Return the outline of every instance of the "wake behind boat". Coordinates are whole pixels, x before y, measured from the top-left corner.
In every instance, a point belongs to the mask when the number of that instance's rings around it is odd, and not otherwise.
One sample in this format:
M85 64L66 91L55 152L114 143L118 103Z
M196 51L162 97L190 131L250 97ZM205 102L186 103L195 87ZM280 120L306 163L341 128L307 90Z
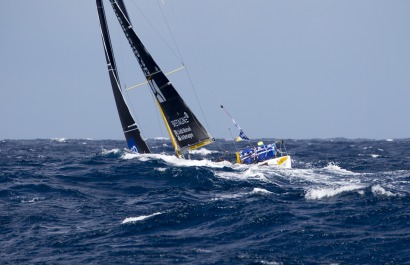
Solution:
M184 158L184 154L188 152L215 142L215 140L197 118L182 98L169 80L167 76L156 63L135 32L132 25L123 0L110 0L111 5L125 35L147 81L142 84L148 84L153 94L176 154L177 158ZM142 137L138 126L124 98L116 65L103 3L103 0L96 0L102 38L107 65L112 88L119 116L128 147L131 151L139 153L151 153L150 149ZM241 151L236 154L236 162L243 164L260 164L274 165L287 168L291 167L291 160L286 151L275 143L268 145L262 145ZM242 137L250 142L238 125L241 133Z

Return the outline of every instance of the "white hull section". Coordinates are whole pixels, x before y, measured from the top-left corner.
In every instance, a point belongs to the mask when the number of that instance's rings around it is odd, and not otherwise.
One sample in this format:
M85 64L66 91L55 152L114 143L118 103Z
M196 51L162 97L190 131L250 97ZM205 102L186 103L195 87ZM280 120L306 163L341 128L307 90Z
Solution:
M291 158L288 154L288 156L284 156L270 159L262 162L258 163L258 165L263 165L276 166L280 168L292 168Z

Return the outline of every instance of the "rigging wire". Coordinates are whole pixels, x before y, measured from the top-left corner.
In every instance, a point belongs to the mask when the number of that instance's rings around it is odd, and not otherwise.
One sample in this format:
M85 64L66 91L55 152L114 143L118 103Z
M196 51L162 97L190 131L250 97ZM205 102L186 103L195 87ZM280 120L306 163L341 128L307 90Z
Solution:
M163 128L159 115L160 117L159 113L158 108L154 108L155 110L156 115L157 119L158 126L160 129L161 137L164 138ZM156 99L153 93L148 93L151 94L152 100L153 98L154 106L157 104Z
M157 3L158 5L164 20L168 30L170 34L176 49L180 59L181 63L185 66L182 55L173 33L171 29L167 19L164 13L163 9L159 3L159 1L157 1ZM161 0L164 6L166 4Z
M135 1L131 1L134 6L142 16L145 20L150 26L157 35L163 42L175 57L176 58L177 58L180 63L184 65L182 58L179 57L168 43L162 36L159 32L150 21L146 15L143 12L135 3Z
M124 82L124 88L128 87L127 86L126 83L126 79L124 74L127 70L126 64L125 64L123 47L124 45L123 39L122 30L116 23L114 28L117 33L117 39L119 44L118 44L120 52L120 65L116 64L117 66L117 73L119 77L119 80L123 80ZM131 107L130 112L131 112L131 116L134 118L138 128L141 134L141 137L145 135L143 127L142 127L135 108L132 100L131 99L130 95L126 89L121 88L121 94L126 97L126 104L130 106ZM119 72L119 67L124 70L120 71Z
M175 46L178 53L179 54L181 63L186 67L186 73L188 77L188 79L190 83L191 88L192 88L198 104L200 108L201 112L202 115L205 121L207 127L211 132L211 130L205 115L201 104L198 97L196 90L189 72L189 70L186 66L184 62L183 57L175 38L173 34L170 26L161 6L158 0L157 3L161 11L164 20L166 24ZM215 96L211 90L211 93L215 100ZM161 1L162 1L163 5L165 4L163 0L159 0ZM221 146L219 147L223 150ZM223 104L218 104L221 105Z
M228 128L229 132L231 136L232 137L236 152L238 152L238 149L236 144L235 137L234 137L230 128Z
M197 93L195 88L191 77L189 71L184 62L183 57L170 26L163 10L161 6L159 1L162 1L163 6L165 4L163 0L158 0L157 3L158 5L164 20L177 52L173 49L154 26L143 12L136 4L134 1L131 1L134 6L153 30L167 47L171 52L186 69L186 72L189 83L193 91L198 105L205 122L207 129L211 131L210 127L205 115ZM222 151L227 152L218 142L217 145ZM159 124L161 124L160 119L158 116L158 111L156 108L157 119ZM163 135L162 128L160 125L161 135ZM155 102L155 97L154 100Z
M189 81L190 86L193 91L198 105L205 122L206 126L212 135L211 128L207 120L206 115L205 115L201 104L197 93L191 77L188 67L185 65L181 51L172 31L169 23L161 6L159 1L161 1L163 5L165 5L164 0L158 0L157 3L158 5L164 20L175 47L180 58L180 62L182 63L186 70L187 77ZM218 143L220 142L215 142L219 149L223 152L227 153L227 150L223 148L221 144Z
M221 107L224 111L227 116L231 119L235 126L240 132L240 136L238 137L242 138L242 133L245 137L246 135L246 139L248 143L248 144L254 148L254 146L251 141L249 137L248 139L248 136L244 133L242 129L239 125L233 118L227 110L222 104ZM234 138L234 143L236 142ZM235 143L235 147L236 149L236 145Z
M180 56L180 61L186 69L186 73L192 90L193 90L197 103L198 104L205 122L206 126L211 133L211 130L203 110L202 105L201 105L195 88L191 77L189 71L188 67L185 65L182 54L180 50L170 26L164 12L163 13L163 9L160 4L158 0L157 2L165 23L167 27L175 46L179 56ZM164 4L163 0L162 3Z
M124 88L121 88L121 92L123 96L125 96L127 100L127 104L131 107L131 113L133 118L134 118L142 136L144 136L145 135L144 130L138 117L136 109L127 88L126 82L124 82ZM123 29L119 30L120 26L116 26L115 28L118 33L117 37L119 45L120 53L120 59L121 57L120 63L122 71L117 70L117 74L119 75L120 80L125 80L125 76L122 72L126 72L128 68L127 68L125 63L124 62L123 42L123 35L121 34ZM163 130L161 126L160 119L159 120L158 110L154 107L161 134L161 137L164 137ZM117 67L118 69L118 64Z

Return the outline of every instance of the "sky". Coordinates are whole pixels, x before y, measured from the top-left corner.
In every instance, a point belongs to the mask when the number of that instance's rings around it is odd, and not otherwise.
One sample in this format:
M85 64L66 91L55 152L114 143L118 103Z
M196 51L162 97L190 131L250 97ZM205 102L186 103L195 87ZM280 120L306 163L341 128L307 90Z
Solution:
M309 0L253 0L211 0L203 1L181 0L125 0L135 30L164 72L172 71L185 63L188 71L180 71L169 76L175 87L215 138L235 138L237 134L230 120L219 107L222 103L250 138L276 138L291 139L334 138L338 137L380 139L410 137L410 30L410 0ZM105 61L95 1L73 0L0 0L0 139L34 139L63 138L124 139L114 101ZM127 87L144 82L144 77L110 7L109 1L104 1L122 85ZM148 86L142 86L128 92L126 96L145 138L167 137Z

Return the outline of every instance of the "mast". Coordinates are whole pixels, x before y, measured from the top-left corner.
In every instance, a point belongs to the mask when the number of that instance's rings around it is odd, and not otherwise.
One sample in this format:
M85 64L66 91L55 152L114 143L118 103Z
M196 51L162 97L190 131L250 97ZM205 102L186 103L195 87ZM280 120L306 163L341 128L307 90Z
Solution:
M177 155L180 158L181 152L198 148L215 141L202 125L175 89L174 87L146 49L141 41L134 31L124 4L122 0L110 0L112 6L126 37L139 64L155 97Z
M115 100L118 112L122 127L129 149L136 152L143 153L151 153L146 143L142 138L140 132L134 119L132 116L130 111L122 94L120 82L118 74L111 42L107 23L103 4L102 0L96 0L97 7L101 30L102 40L110 79Z

